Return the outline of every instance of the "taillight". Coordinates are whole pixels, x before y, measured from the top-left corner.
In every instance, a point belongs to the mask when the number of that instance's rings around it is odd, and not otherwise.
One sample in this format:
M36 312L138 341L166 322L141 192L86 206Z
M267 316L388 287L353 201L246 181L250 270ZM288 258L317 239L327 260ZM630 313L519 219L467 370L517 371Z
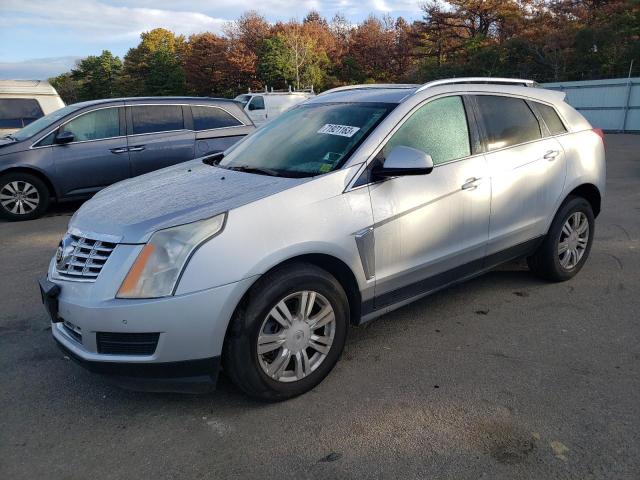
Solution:
M594 128L593 130L601 139L604 145L605 140L605 136L603 130L599 128Z

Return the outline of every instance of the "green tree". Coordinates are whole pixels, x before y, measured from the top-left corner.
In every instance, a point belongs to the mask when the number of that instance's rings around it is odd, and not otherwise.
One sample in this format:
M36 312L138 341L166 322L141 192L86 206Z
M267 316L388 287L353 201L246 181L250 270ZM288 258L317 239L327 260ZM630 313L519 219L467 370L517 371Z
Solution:
M120 59L107 50L103 50L100 56L89 56L79 61L76 67L71 72L71 77L77 84L78 100L87 100L105 98L111 98L118 95L117 87L122 70L122 63Z
M67 72L48 79L49 83L54 87L62 99L67 104L71 104L79 101L78 90L78 82L72 78L71 72Z

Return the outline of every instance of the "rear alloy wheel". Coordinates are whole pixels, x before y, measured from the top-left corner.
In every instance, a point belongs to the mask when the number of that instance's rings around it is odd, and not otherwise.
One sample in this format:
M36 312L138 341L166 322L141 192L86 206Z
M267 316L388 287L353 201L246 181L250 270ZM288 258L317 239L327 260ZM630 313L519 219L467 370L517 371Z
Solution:
M594 217L591 205L585 198L572 196L567 199L558 211L545 238L534 254L527 259L530 269L537 275L547 280L554 281L565 281L575 276L585 263L590 251L593 239L594 229Z
M262 400L274 401L287 399L306 392L320 383L337 362L344 346L349 318L349 304L341 284L328 272L312 264L300 263L283 266L265 275L252 287L243 303L239 306L230 325L223 351L223 363L224 371L238 387L248 394Z
M49 193L45 184L38 178L32 175L20 173L6 175L0 178L0 216L8 220L17 221L37 218L45 212L48 206L49 200Z

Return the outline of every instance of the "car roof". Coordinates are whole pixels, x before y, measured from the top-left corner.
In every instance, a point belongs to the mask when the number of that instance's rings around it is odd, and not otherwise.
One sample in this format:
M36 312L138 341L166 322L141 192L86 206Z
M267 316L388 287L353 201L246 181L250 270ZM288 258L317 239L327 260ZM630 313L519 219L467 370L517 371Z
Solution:
M150 102L157 103L163 103L178 102L192 104L196 104L199 102L237 104L238 102L232 99L211 97L168 96L149 96L147 97L131 97L113 98L93 100L75 103L73 105L79 108L90 106L123 102L131 104L134 103L146 103Z

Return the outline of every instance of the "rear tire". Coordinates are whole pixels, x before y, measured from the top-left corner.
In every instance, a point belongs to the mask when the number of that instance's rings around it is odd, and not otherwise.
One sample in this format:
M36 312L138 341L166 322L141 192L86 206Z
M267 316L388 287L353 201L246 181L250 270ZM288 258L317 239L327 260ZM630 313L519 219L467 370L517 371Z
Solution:
M251 289L245 301L238 308L231 322L223 350L223 363L225 372L238 387L252 397L268 401L280 401L305 393L318 385L337 363L344 346L349 320L349 309L347 297L341 285L331 274L313 264L299 263L285 266L265 275Z
M17 172L7 174L0 177L0 217L7 220L12 221L32 220L40 217L47 211L50 199L50 193L44 182L36 176L26 173Z
M539 277L552 282L559 282L568 280L575 276L583 267L589 255L592 245L595 227L593 210L589 202L582 197L570 196L565 201L558 211L544 240L533 255L527 259L530 270Z

